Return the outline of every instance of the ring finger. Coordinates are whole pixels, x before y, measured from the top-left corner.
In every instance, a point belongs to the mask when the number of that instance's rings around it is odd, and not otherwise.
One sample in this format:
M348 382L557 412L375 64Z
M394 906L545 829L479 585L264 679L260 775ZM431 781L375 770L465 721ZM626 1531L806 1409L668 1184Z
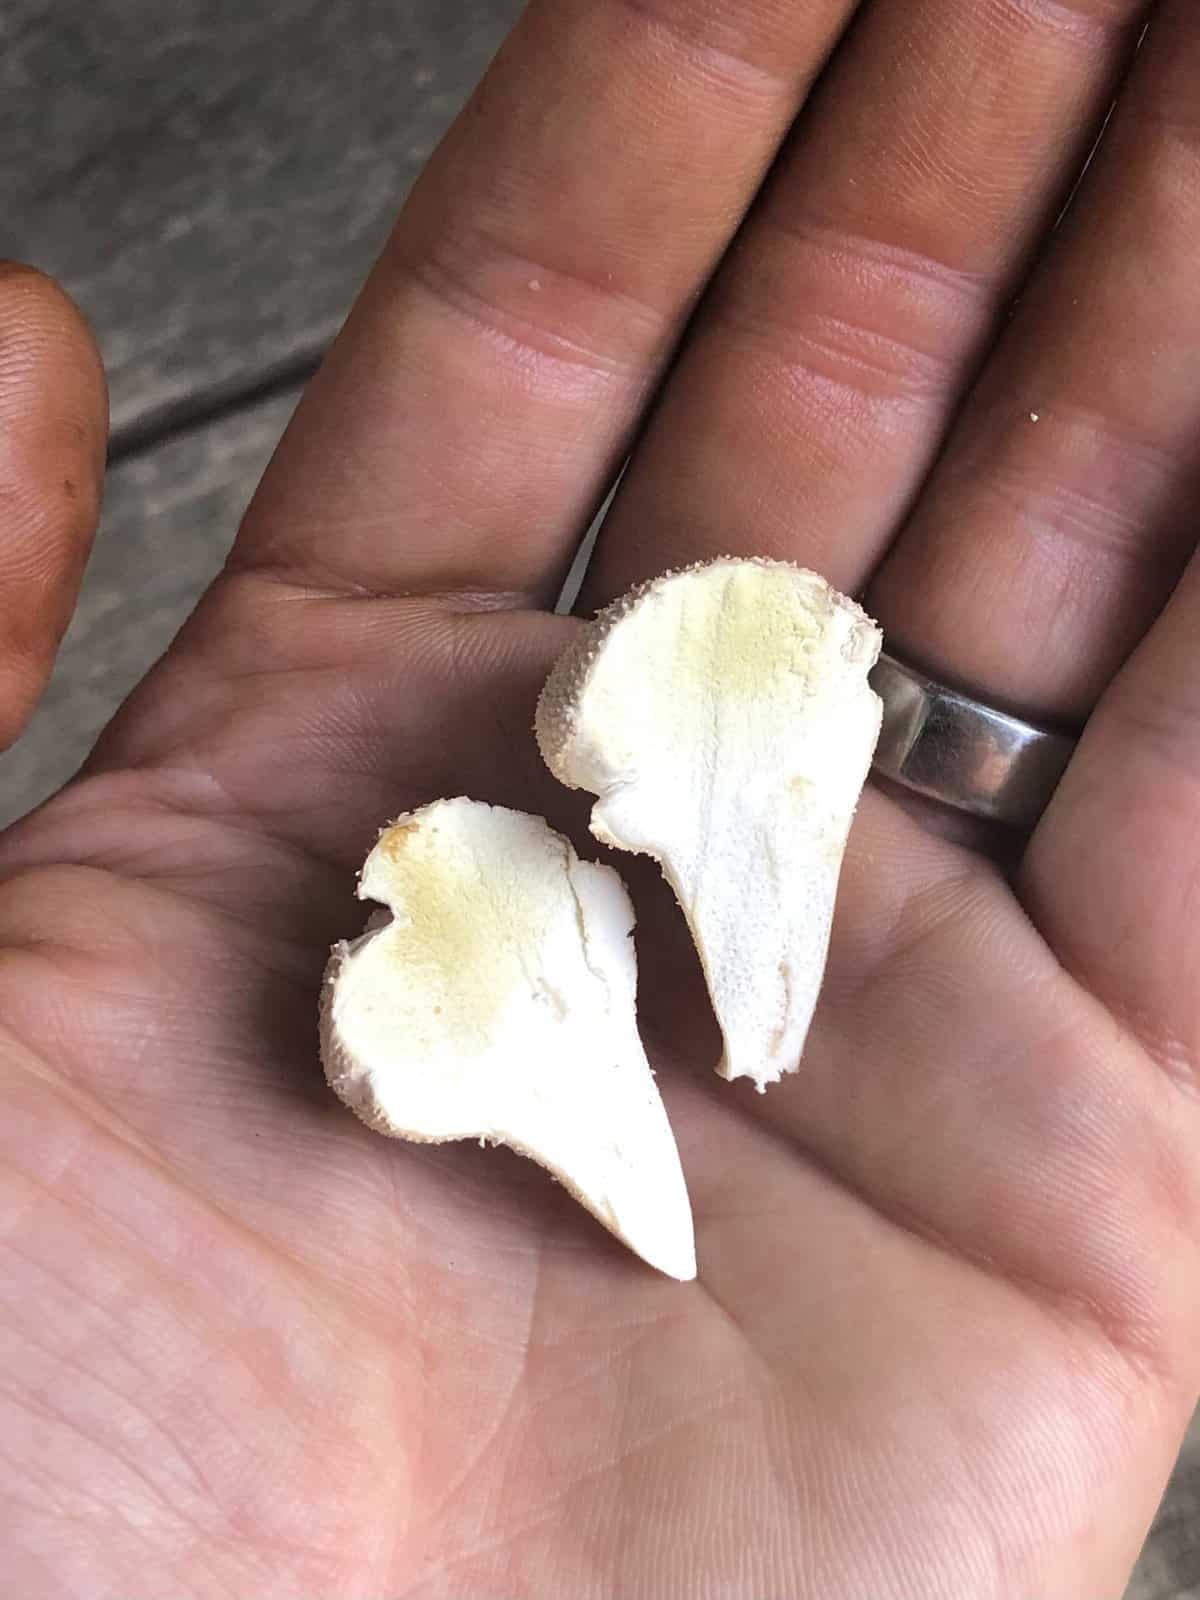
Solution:
M929 669L1031 715L1081 721L1166 601L1196 541L1195 508L1200 490L1200 388L1196 373L1200 304L1196 251L1200 235L1200 127L1196 112L1200 65L1200 16L1191 0L1169 0L1157 12L1103 146L1049 261L1034 283L971 401L924 496L870 588L869 601L896 647Z

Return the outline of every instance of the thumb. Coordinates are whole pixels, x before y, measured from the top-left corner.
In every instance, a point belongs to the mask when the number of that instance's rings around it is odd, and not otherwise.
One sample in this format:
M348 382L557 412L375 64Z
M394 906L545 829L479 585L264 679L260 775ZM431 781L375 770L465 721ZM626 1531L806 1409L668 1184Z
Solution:
M0 262L0 750L12 743L28 720L50 674L57 648L71 615L99 516L108 426L107 392L98 350L84 317L62 290L31 268Z

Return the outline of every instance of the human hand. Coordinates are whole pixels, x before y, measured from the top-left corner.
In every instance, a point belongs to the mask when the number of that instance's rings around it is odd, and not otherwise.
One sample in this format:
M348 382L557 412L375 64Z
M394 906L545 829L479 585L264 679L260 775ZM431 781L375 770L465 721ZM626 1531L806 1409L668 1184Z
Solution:
M1187 575L1197 484L1200 13L1181 0L1161 5L1069 223L1045 239L1147 10L1126 0L875 0L843 44L712 289L638 447L588 582L591 603L656 570L727 550L794 557L867 598L897 648L1022 711L1092 721L1071 772L1015 867L879 789L867 793L850 844L826 989L802 1070L764 1097L718 1082L692 956L658 887L639 878L644 1022L695 1203L700 1280L683 1287L644 1269L536 1169L503 1152L398 1146L362 1129L324 1089L315 1049L315 992L329 941L360 925L351 881L380 821L441 794L467 793L578 824L584 811L542 772L529 730L536 689L575 623L544 611L705 284L851 7L849 3L537 0L426 177L267 474L222 580L101 742L82 779L0 841L0 1241L4 1569L14 1595L41 1597L525 1597L1117 1597L1162 1489L1197 1388L1197 955L1200 573ZM15 456L0 513L0 562L27 571L29 549L81 550L102 422L87 345L69 332L70 364L0 361L6 415L42 417L59 445ZM42 672L63 606L36 623L21 590L2 622ZM0 678L15 729L34 668ZM83 511L62 510L62 479L84 482ZM54 540L27 536L34 495Z

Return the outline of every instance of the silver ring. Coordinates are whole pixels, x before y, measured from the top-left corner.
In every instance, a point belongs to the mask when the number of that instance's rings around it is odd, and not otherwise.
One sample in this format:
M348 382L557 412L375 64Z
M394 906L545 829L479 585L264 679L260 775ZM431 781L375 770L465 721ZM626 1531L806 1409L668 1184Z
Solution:
M1015 826L1032 827L1042 816L1070 760L1076 741L1067 735L1014 717L939 683L884 652L872 674L872 685L883 701L883 725L874 763L876 770L905 787L959 810Z

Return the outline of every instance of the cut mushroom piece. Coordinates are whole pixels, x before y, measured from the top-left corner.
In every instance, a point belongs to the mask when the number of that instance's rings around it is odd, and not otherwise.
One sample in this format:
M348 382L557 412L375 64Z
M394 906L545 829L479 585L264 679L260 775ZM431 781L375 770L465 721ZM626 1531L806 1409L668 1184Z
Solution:
M465 799L438 801L385 829L362 869L358 894L390 910L392 920L335 949L326 976L322 1014L322 1056L332 1089L367 1123L385 1133L420 1143L474 1138L504 1144L546 1167L601 1222L655 1268L682 1281L696 1276L692 1214L675 1141L636 1027L632 905L616 872L585 861L540 819Z
M721 1076L752 1079L760 1090L797 1066L806 1040L826 961L835 897L846 840L879 736L882 706L867 682L883 639L865 611L815 574L785 563L729 558L664 576L633 591L588 625L552 670L538 706L537 736L545 761L562 783L597 795L590 828L598 840L657 859L680 902L700 956L724 1043Z

